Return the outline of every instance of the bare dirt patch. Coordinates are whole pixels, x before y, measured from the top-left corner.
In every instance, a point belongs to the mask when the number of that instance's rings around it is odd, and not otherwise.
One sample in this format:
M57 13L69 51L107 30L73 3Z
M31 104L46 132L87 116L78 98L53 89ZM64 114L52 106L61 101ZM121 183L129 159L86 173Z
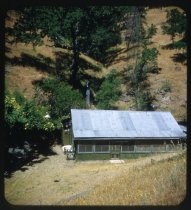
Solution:
M66 201L72 199L89 192L95 186L100 183L115 177L125 172L126 173L134 167L141 167L148 164L151 164L151 159L157 161L177 154L174 153L159 155L139 159L135 160L125 160L124 163L118 164L113 164L108 161L74 161L76 160L67 161L65 156L62 152L61 147L57 145L53 149L56 153L56 155L49 156L45 157L41 155L38 160L34 160L34 163L32 165L24 166L19 170L13 173L10 178L5 178L5 197L8 202L15 205L64 205Z

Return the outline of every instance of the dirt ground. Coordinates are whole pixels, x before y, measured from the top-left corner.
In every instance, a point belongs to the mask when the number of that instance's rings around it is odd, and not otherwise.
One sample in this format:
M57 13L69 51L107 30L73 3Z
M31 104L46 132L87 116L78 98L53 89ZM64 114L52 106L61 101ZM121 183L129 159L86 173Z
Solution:
M153 161L158 161L176 155L176 153L172 153L152 156L144 158L128 160L124 160L124 163L112 164L109 160L99 161L84 161L66 160L66 156L62 153L61 147L58 145L53 147L53 151L57 154L46 157L42 156L35 160L34 160L32 164L27 166L23 166L20 170L14 172L10 178L5 178L5 199L10 203L14 205L64 205L65 201L69 200L89 192L94 187L99 183L121 174L128 173L128 170L133 170L134 167L141 167L145 165L153 163Z

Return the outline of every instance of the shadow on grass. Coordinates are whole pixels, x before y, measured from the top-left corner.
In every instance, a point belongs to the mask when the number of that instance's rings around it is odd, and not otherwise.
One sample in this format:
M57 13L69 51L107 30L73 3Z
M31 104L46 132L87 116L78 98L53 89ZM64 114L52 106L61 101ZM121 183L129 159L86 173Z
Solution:
M133 50L138 47L137 45L133 45L129 47L126 45L125 47L121 48L116 48L112 49L107 52L108 55L107 56L104 60L104 61L106 64L106 66L108 66L112 63L117 63L121 61L126 61L126 62L130 59L134 57L135 57L134 53L132 53ZM115 58L121 54L121 56L117 59ZM123 54L125 55L122 55Z
M175 55L171 57L175 63L176 62L183 63L184 64L187 60L187 54L185 53L176 53Z
M185 53L175 53L174 56L170 57L172 58L174 62L185 63L187 59L187 54ZM162 49L171 49L171 50L175 49L173 45L174 44L169 44L167 45L162 47Z
M24 172L25 171L29 168L29 167L42 162L49 158L51 156L56 155L58 154L51 149L55 142L59 141L56 139L60 139L60 131L48 132L36 130L30 130L28 131L24 130L24 131L16 129L14 131L12 128L12 134L6 137L6 147L4 153L4 177L9 178L11 177L14 172L20 170ZM24 150L25 146L21 143L25 141L29 142L30 147L29 145L30 150ZM18 148L17 151L15 150L10 150L13 151L11 154L9 148ZM12 143L13 141L14 139L14 144ZM24 153L21 152L23 151Z
M56 52L54 53L55 57L56 60L55 65L56 72L54 72L58 75L60 75L64 76L65 79L66 75L71 73L70 67L72 62L72 60L71 55L67 54L63 52L59 51L60 52Z
M14 172L20 170L22 172L24 172L30 168L28 167L31 167L37 164L41 163L46 160L50 158L47 157L51 155L56 155L58 154L52 151L51 152L49 151L50 152L46 152L44 153L43 151L43 157L39 157L40 154L42 155L42 152L37 155L36 156L32 156L26 159L18 161L19 162L12 163L12 165L9 165L4 173L4 177L7 178L11 178Z
M4 172L4 177L7 178L11 178L13 176L14 172L19 171L24 172L26 171L31 167L37 164L41 163L46 160L50 158L46 157L44 157L37 159L36 158L36 157L34 158L29 159L31 160L26 160L18 163L13 166L12 166L7 170Z
M161 47L161 48L165 50L165 49L168 50L170 49L171 50L175 49L174 48L174 47L173 43L169 43L171 44L167 44Z
M69 82L73 87L74 85L70 81L72 72L71 68L72 62L72 55L66 52L66 53L59 51L58 52L54 52L55 58L55 60L52 59L39 53L34 55L32 55L28 53L22 53L21 56L17 57L9 58L11 57L6 56L6 61L7 65L9 63L13 65L19 65L33 67L42 72L46 72L58 76L64 80ZM86 89L80 80L81 78L84 79L90 79L89 76L82 75L80 74L86 69L90 69L97 72L101 70L102 66L100 66L92 59L87 56L87 60L85 59L80 58L79 63L79 72L77 73L77 77L79 82L75 85L75 89L79 89L83 94L83 96ZM11 50L7 47L6 50L8 52ZM38 84L38 81L34 81L34 85L37 82ZM88 59L90 59L89 61L88 63Z
M116 62L116 57L123 53L127 53L127 49L125 48L114 48L114 49L107 52L107 55L105 59L104 60L104 64L105 62L107 67L108 66L113 62L114 62L114 59ZM125 58L125 55L123 59L123 57L119 59L122 60Z
M118 74L121 79L122 82L125 83L130 81L131 79L131 75L133 74L133 68L130 68L126 67L128 68L123 68ZM155 67L157 68L153 68L151 72L148 72L148 74L160 74L160 73L162 69L163 68ZM132 73L130 73L131 71ZM147 76L148 78L148 75Z
M92 64L88 62L83 59L80 58L80 63L79 67L81 70L90 69L91 69L96 72L100 72L102 68L102 66L98 66L100 65L96 63L95 65Z
M55 68L55 64L50 58L46 57L41 54L36 55L38 56L33 56L22 52L21 57L17 57L11 58L6 57L6 61L14 65L19 65L35 67L38 71L39 70L43 72L47 72L50 73L54 72Z
M7 53L11 52L11 49L9 47L5 46L5 53Z
M34 166L32 165L40 163L48 159L48 157L44 157L43 158L36 160L32 160L29 164L30 166Z
M20 171L24 172L29 169L27 167L23 167L19 169L21 170Z

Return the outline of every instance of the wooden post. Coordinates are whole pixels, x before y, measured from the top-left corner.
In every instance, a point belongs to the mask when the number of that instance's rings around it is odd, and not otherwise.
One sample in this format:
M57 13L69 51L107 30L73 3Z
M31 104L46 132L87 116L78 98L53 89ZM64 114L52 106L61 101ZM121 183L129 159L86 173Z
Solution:
M87 108L90 108L90 91L89 82L87 82L86 88L87 86L86 95L86 104Z
M64 144L64 129L62 125L61 132L61 140L63 146Z
M134 150L135 154L137 151L137 147L138 146L134 145Z
M175 149L175 145L173 141L174 140L170 140L170 141L172 144Z

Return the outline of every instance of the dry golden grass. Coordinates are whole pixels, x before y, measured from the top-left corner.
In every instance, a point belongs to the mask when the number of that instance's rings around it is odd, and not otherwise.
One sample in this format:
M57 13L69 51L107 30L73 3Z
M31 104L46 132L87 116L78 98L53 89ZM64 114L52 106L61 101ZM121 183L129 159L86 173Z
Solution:
M6 78L5 83L6 87L9 87L9 90L13 90L11 91L17 90L22 91L26 98L31 98L34 96L35 90L33 83L34 82L37 80L40 80L48 76L48 73L43 72L39 71L33 67L27 67L16 65L18 66L12 66L6 74Z
M141 168L133 168L133 170L129 171L124 170L122 174L117 177L101 183L94 188L90 193L80 198L69 201L64 204L71 205L177 205L181 203L184 199L186 195L186 154L184 153L176 157L167 159L157 163L158 162L150 163L152 164Z

